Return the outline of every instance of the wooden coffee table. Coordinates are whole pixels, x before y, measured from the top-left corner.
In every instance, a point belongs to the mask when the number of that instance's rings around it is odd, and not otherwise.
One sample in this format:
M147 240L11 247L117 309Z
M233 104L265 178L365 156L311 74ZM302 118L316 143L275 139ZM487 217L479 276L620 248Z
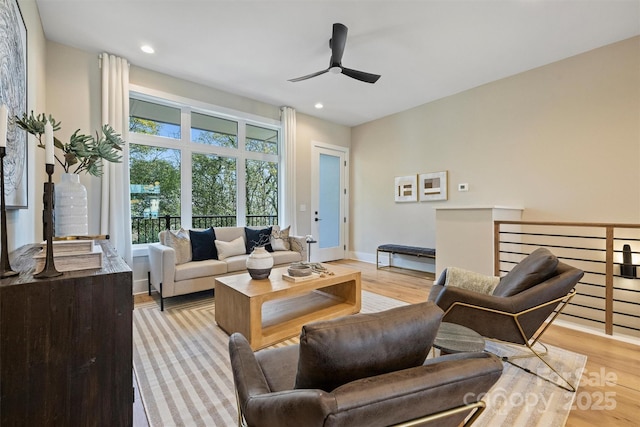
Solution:
M238 331L245 336L254 350L268 346L288 338L299 335L303 325L313 321L329 319L359 312L361 308L361 272L344 267L331 265L327 269L335 274L299 282L286 281L282 277L282 273L286 273L287 267L274 268L268 279L254 280L247 273L217 278L215 282L215 321L228 335Z

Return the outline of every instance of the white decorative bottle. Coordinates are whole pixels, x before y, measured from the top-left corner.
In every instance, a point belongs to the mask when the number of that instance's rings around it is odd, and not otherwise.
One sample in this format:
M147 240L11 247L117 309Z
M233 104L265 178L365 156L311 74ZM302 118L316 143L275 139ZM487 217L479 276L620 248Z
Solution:
M55 201L54 205L55 225L55 236L59 237L88 235L88 213L87 192L85 186L79 182L79 174L65 173L61 175L61 182L55 185Z
M252 279L266 279L270 273L274 263L272 255L262 246L259 246L254 248L254 249L247 259L246 262L247 269Z

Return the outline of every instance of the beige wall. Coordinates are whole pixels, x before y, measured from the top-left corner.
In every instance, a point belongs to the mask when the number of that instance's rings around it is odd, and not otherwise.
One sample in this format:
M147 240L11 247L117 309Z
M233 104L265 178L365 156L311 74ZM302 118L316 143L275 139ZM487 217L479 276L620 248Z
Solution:
M61 130L56 133L56 137L64 142L68 142L71 135L78 129L84 134L93 134L101 128L101 78L98 54L85 52L71 47L53 42L47 41L46 50L47 60L46 89L47 103L46 112L61 122ZM89 234L100 234L101 179L82 172L79 179L87 187L89 211L88 219L89 225ZM61 166L57 165L53 181L58 183L60 174L64 172Z
M278 107L202 85L180 79L164 74L138 67L132 64L130 71L130 83L136 85L142 86L146 88L208 103L214 105L263 117L275 120L280 120L280 111Z
M312 221L311 200L312 191L311 184L311 148L314 142L335 145L349 148L351 143L351 127L335 124L303 114L297 114L296 157L297 178L296 187L296 209L297 235L304 235L311 234L311 225ZM300 205L306 205L306 211L300 211Z
M352 129L352 252L361 259L370 258L379 243L397 243L435 247L435 206L511 206L524 208L523 220L616 222L637 223L640 218L640 36L621 42L501 80L356 127ZM393 203L394 176L449 170L449 200L441 202ZM469 192L457 192L458 183L469 183Z

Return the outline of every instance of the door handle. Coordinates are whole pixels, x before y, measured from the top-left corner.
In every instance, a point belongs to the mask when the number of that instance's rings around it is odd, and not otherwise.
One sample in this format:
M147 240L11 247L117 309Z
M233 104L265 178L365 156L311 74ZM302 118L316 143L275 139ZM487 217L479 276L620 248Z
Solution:
M323 220L321 219L316 217L314 220L317 222Z

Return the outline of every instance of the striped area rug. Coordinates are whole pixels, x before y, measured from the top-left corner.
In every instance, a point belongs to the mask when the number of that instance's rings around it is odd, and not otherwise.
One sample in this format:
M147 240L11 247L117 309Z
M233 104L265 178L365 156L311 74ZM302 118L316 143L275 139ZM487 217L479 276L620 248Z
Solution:
M133 313L134 369L150 426L237 426L237 414L233 381L228 354L228 336L216 326L214 318L214 300L210 293L206 295L198 294L173 298L165 302L165 311L161 312L156 302L137 305ZM489 407L473 426L564 426L575 394L567 392L505 363L505 370L499 381L483 399ZM549 347L549 359L555 364L560 363L560 372L570 372L573 384L579 379L586 362L586 357L557 348ZM375 312L406 304L400 301L363 291L362 312ZM521 349L488 341L486 349L500 355L511 355ZM544 365L535 358L519 360L533 371L543 370ZM291 339L275 346L291 345L297 339Z

